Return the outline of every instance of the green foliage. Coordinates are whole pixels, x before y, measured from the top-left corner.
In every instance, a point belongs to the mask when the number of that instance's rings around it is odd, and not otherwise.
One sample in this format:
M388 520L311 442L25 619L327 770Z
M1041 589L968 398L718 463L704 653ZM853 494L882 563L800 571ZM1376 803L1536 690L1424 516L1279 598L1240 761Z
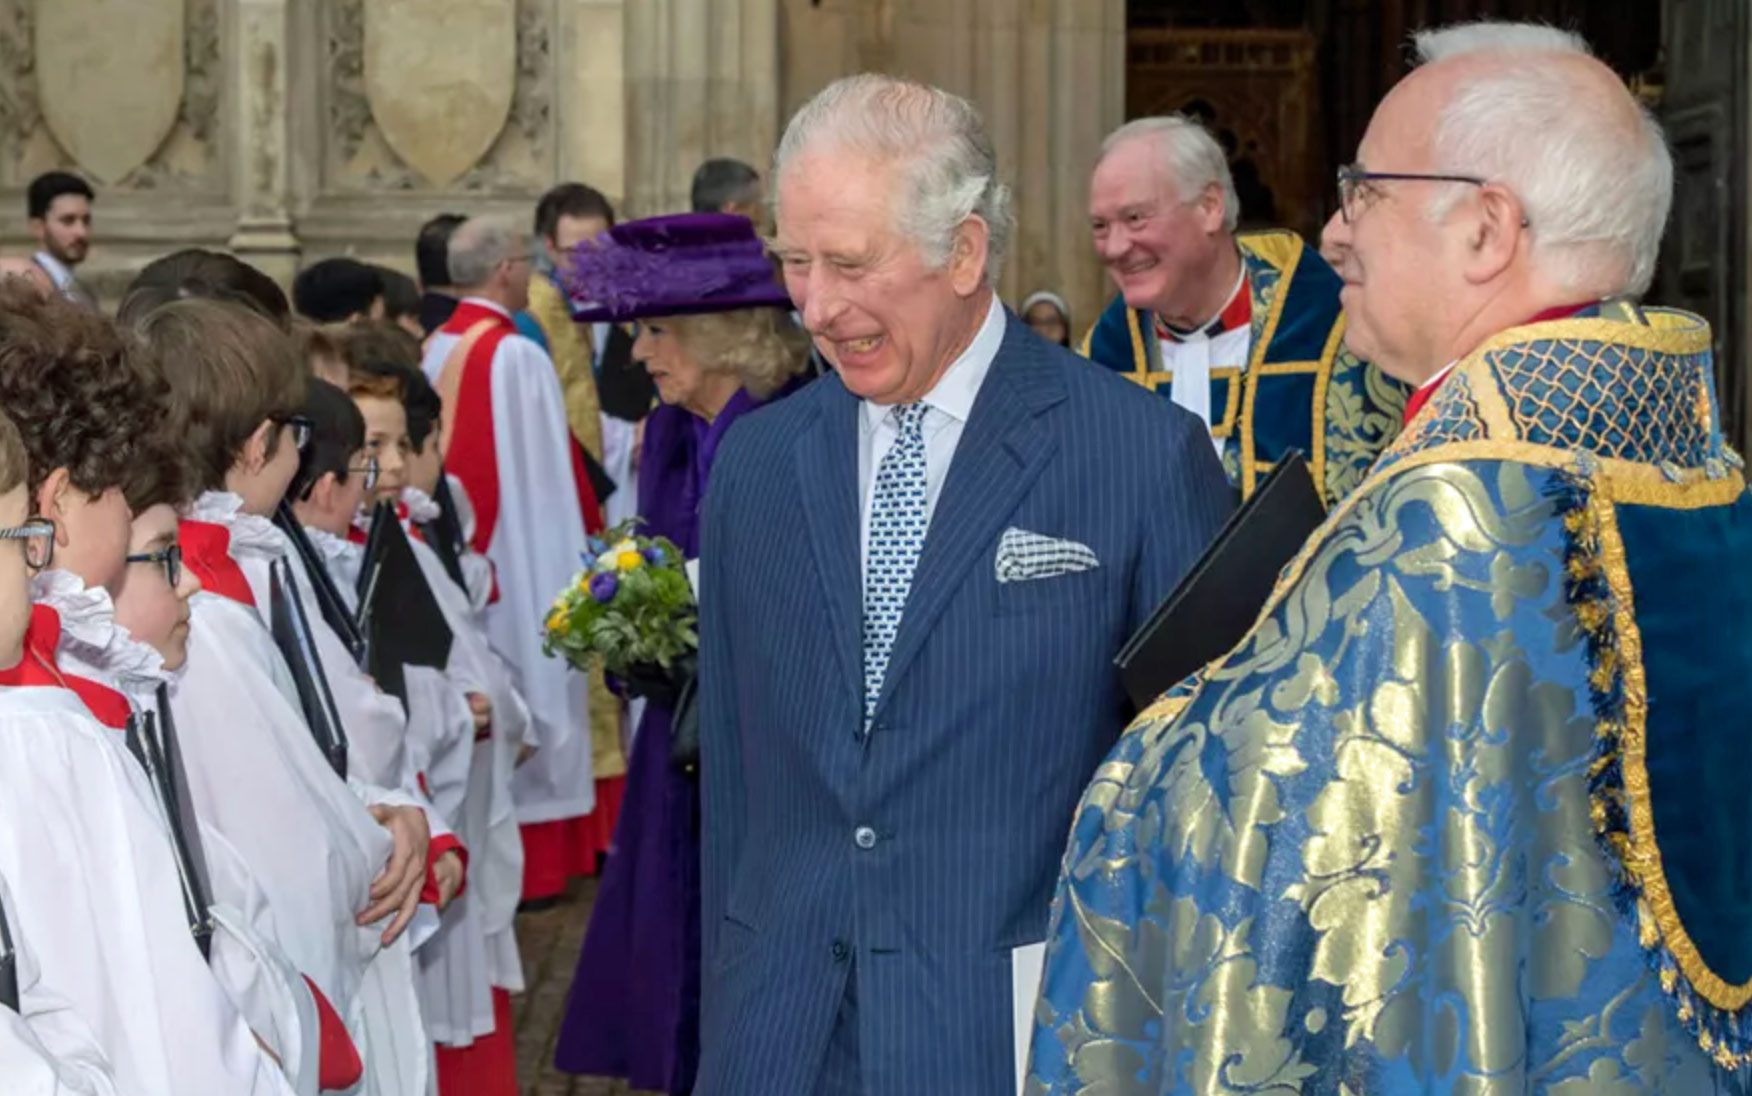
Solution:
M608 673L624 677L632 666L652 663L667 670L678 659L697 650L697 609L680 550L668 539L632 536L635 519L609 530L602 540L592 539L584 568L556 598L544 624L544 652L551 657L562 657L580 671L598 663Z

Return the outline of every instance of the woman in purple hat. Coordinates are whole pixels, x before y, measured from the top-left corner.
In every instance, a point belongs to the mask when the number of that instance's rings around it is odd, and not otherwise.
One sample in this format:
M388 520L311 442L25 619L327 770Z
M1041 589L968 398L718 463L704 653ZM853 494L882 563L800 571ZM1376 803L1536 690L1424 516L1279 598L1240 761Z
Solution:
M638 478L640 534L672 539L691 560L698 554L698 513L719 442L733 421L802 384L810 341L790 317L790 304L750 220L735 215L693 214L627 222L574 252L564 277L577 321L641 321L633 353L651 374L663 404L646 421ZM692 1088L698 1056L699 958L698 785L673 761L671 693L650 687L631 753L625 799L575 974L554 1060L567 1073L625 1077L637 1088L684 1094Z

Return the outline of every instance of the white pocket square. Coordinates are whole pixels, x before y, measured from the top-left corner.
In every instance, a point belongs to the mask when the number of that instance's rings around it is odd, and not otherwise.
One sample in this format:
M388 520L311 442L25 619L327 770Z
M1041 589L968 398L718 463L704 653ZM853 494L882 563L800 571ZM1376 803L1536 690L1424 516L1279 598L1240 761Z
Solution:
M1000 537L995 561L996 577L1000 583L1037 580L1087 571L1100 566L1097 557L1089 547L1075 541L1055 538L1010 526Z

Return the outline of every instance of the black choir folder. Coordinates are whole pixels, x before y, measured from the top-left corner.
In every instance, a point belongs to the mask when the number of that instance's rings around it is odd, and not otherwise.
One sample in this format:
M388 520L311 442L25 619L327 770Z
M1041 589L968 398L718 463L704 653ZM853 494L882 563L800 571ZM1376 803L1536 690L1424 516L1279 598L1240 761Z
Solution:
M1188 574L1114 658L1124 687L1139 711L1154 702L1161 694L1234 648L1251 628L1282 570L1325 518L1323 502L1301 453L1292 450L1282 459L1251 496L1230 518Z

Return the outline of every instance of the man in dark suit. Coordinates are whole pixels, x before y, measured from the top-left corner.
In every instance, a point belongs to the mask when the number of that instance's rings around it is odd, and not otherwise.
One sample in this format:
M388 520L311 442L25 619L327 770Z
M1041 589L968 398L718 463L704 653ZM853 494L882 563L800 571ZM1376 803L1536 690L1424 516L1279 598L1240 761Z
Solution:
M836 372L738 423L723 442L703 513L700 695L703 805L702 1096L868 1093L874 1096L1011 1096L1016 1090L1012 980L1031 1011L1025 949L1044 939L1060 850L1080 791L1129 718L1111 658L1181 577L1226 517L1233 497L1201 423L1183 410L1040 339L998 303L992 289L1011 230L1008 196L977 112L941 90L878 76L832 84L792 119L777 157L777 249L795 305Z

